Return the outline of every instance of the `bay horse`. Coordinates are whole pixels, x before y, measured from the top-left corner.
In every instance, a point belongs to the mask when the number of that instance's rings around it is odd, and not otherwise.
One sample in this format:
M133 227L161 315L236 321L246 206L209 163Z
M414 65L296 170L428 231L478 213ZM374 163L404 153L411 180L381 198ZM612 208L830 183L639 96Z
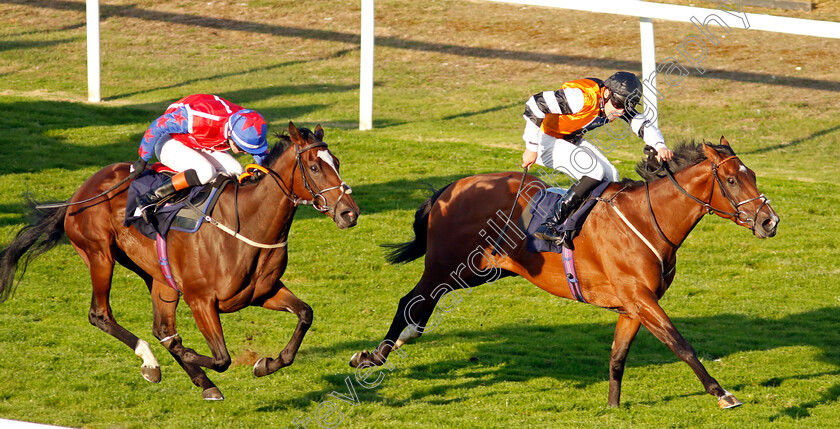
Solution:
M709 375L690 344L684 339L658 303L675 278L676 250L704 215L713 212L751 230L757 238L774 237L779 219L766 198L757 189L756 176L736 155L725 138L721 137L720 145L689 143L678 146L671 164L660 164L653 158L640 162L636 169L645 182L626 181L609 185L592 210L575 242L575 257L582 301L619 313L610 357L608 406L619 406L621 382L630 345L642 324L693 369L708 393L717 397L720 408L739 406L740 402ZM350 362L351 367L372 367L386 363L390 351L397 350L408 341L432 330L439 320L429 326L429 319L442 296L458 290L492 282L501 277L519 275L551 294L568 299L576 299L566 281L562 254L556 253L537 253L526 250L525 234L515 225L529 202L546 184L537 178L523 173L508 172L473 176L461 179L436 192L416 212L414 224L415 240L396 245L388 260L393 263L405 263L425 255L425 269L417 285L400 300L392 323L384 339L373 352L365 351L354 354Z
M227 187L220 196L212 215L220 225L237 225L239 234L252 242L277 243L274 248L257 248L213 226L205 225L196 233L168 232L169 262L173 277L213 355L205 356L183 345L176 328L176 308L180 299L179 292L168 285L159 264L155 241L124 225L128 182L102 196L81 204L34 210L40 220L22 229L0 255L0 302L7 299L16 285L15 272L22 257L27 262L54 247L65 234L90 271L93 292L89 316L90 323L126 344L143 360L141 371L145 379L157 383L161 378L159 365L148 343L121 326L114 318L109 301L114 265L118 262L142 278L150 292L153 305L153 334L183 368L206 400L221 400L225 398L202 368L223 372L231 365L231 357L226 347L219 314L234 312L248 306L291 312L297 316L298 322L289 342L276 358L264 357L257 361L253 369L255 376L265 376L291 364L312 321L312 309L289 290L280 279L288 264L286 243L297 206L306 202L333 219L340 230L356 225L359 208L350 196L351 190L339 175L339 163L323 141L324 132L319 124L314 132L289 122L288 134L278 134L279 140L263 163L266 175L253 186ZM85 181L67 203L73 203L94 197L117 184L129 174L130 163L117 163L105 167Z

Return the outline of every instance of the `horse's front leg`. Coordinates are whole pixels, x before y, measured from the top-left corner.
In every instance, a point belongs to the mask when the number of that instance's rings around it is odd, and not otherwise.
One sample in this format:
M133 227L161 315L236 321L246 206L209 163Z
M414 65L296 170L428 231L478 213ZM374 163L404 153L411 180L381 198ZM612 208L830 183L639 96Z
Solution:
M739 406L743 404L730 393L721 387L719 383L709 374L704 366L699 360L693 347L683 338L659 304L657 298L647 289L647 293L642 292L637 295L639 301L635 305L642 324L657 338L672 350L678 357L689 365L698 377L708 393L717 397L719 407L723 409Z
M254 367L254 375L259 377L268 375L282 368L292 364L305 335L312 323L313 315L311 307L297 297L279 280L276 281L280 287L276 294L261 304L263 308L282 311L287 311L294 314L298 317L298 323L290 340L277 358L262 358L257 361Z
M625 314L620 315L616 326L610 359L610 376L609 387L608 406L613 407L618 407L620 402L621 385L624 372L626 359L630 347L640 327L640 320L631 318Z

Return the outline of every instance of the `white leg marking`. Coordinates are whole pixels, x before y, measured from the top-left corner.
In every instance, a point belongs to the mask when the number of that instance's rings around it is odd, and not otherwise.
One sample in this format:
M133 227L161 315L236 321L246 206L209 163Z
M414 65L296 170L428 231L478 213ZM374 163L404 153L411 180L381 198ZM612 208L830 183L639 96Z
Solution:
M141 367L146 368L158 368L159 364L150 348L149 343L144 340L140 339L137 346L135 350L135 354L143 360Z
M418 330L416 325L410 324L402 331L398 339L395 344L395 349L399 348L404 344L411 340L419 337L420 333Z

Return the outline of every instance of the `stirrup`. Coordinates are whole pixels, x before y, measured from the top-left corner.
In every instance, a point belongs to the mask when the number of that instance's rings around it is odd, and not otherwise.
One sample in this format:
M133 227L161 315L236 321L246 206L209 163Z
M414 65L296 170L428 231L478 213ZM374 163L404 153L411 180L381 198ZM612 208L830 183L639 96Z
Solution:
M152 203L143 207L138 206L140 212L143 219L146 223L151 224L151 218L154 214L156 210L156 204Z
M563 236L555 235L548 235L547 232L545 233L538 231L534 233L534 237L535 237L542 240L556 243L560 241L563 241Z
M539 239L552 242L562 239L562 236L559 235L557 231L558 226L562 226L562 224L554 222L554 219L548 219L540 225L534 233L534 236Z
M574 231L568 230L566 231L565 231L561 239L562 245L566 247L570 250L574 250L573 237L573 235Z

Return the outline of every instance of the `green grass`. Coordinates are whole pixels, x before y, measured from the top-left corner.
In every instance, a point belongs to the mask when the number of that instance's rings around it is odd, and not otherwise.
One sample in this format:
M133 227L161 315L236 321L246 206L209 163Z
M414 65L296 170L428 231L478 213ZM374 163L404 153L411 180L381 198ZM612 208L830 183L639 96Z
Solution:
M228 346L236 362L226 373L208 373L228 399L210 404L151 335L151 304L142 282L122 267L115 270L112 306L120 323L151 343L164 372L160 385L143 381L133 352L87 322L91 285L84 265L67 241L32 264L14 296L0 306L0 418L91 428L180 427L292 427L308 418L345 427L831 427L840 421L840 268L837 160L840 155L839 86L831 55L803 55L796 58L810 73L802 76L775 58L796 56L796 50L837 52L837 43L738 31L708 55L709 76L689 76L680 87L667 88L661 107L662 129L668 139L728 137L782 217L778 237L761 241L730 221L707 215L680 249L677 279L661 303L715 378L745 403L743 407L721 412L687 366L644 329L630 350L620 409L607 409L608 361L616 314L551 296L517 277L470 290L434 331L404 348L405 358L395 357L378 385L367 389L354 382L356 405L334 397L349 394L344 380L356 377L347 362L354 352L375 347L389 326L398 301L418 280L423 262L390 267L379 244L410 240L414 212L433 188L471 174L519 169L522 102L531 94L581 76L601 76L638 63L638 45L613 44L602 57L603 36L590 28L597 17L614 39L637 40L638 24L619 18L476 2L428 1L423 7L393 0L377 2L375 130L358 132L358 1L162 2L117 0L103 5L103 104L85 103L84 1L0 2L0 243L7 243L26 222L22 195L29 191L41 200L68 198L86 178L108 163L133 160L144 128L171 102L189 93L211 92L262 112L276 130L291 120L304 127L321 123L362 212L358 226L339 232L332 221L308 208L299 209L289 242L290 263L283 282L314 309L315 319L293 366L258 380L240 360L251 353L275 356L287 342L296 322L294 316L254 308L222 316ZM627 138L609 154L623 175L634 177L633 164L641 156L641 143ZM692 27L657 21L658 53L667 57ZM178 308L179 332L188 346L209 352L185 304ZM190 40L171 50L171 40Z

